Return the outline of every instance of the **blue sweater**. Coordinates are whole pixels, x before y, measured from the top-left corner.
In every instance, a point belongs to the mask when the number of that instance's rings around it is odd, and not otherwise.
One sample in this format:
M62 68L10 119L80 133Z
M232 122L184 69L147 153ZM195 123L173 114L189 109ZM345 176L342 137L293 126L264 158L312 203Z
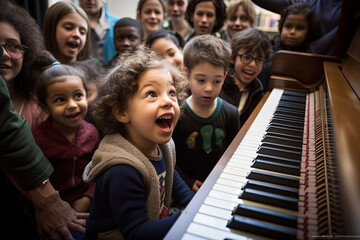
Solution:
M86 235L86 239L97 239L97 233L110 230L116 227L119 227L125 239L162 239L180 215L180 212L168 217L158 220L149 220L146 215L144 188L144 183L141 174L134 168L128 165L115 165L107 170L97 179L92 208L91 213L87 221ZM173 193L173 198L181 205L186 205L194 195L185 184L176 171L174 172ZM165 170L164 159L160 162L152 162L158 174Z

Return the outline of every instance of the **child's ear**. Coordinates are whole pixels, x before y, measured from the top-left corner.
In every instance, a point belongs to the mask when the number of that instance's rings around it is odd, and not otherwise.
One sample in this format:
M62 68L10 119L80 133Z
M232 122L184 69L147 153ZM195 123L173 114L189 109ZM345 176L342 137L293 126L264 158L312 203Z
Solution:
M127 113L125 112L127 111L122 111L116 106L115 105L112 109L113 114L116 119L120 122L123 123L127 123L129 122L129 118Z

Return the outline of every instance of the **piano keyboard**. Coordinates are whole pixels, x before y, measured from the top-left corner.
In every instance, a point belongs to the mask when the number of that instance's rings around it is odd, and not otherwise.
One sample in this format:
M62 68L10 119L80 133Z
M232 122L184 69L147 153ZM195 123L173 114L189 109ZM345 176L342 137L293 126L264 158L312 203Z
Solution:
M201 239L296 239L298 225L304 223L304 214L298 214L299 207L304 211L304 203L298 203L304 200L304 185L309 184L308 175L306 182L303 177L305 170L302 161L304 157L304 135L309 140L309 130L305 131L308 114L308 107L307 100L310 96L303 93L274 89L246 134L227 164L193 219L182 238L186 240ZM310 201L306 193L306 201Z

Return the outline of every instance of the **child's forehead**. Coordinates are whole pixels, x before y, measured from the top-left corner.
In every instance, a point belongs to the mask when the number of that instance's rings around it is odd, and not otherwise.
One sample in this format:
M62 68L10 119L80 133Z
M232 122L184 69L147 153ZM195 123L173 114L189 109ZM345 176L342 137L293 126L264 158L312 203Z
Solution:
M243 47L242 49L241 46L237 52L238 53L244 53L250 55L266 56L265 55L264 51L263 51L259 48L247 48Z
M168 69L162 68L151 68L144 71L144 72L140 77L138 83L140 84L138 85L147 84L152 84L156 85L161 84L165 82L172 84L174 84L174 80L172 75L170 71Z
M130 25L122 25L124 26L119 26L115 28L114 35L122 35L131 33L133 34L140 35L140 31L141 31L140 29L134 26Z

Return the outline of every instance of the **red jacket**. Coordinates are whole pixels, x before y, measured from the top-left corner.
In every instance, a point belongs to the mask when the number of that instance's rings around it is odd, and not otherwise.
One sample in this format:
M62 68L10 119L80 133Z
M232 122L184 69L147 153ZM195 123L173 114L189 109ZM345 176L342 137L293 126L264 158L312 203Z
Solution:
M36 142L50 162L51 162L54 168L54 171L50 178L50 180L55 189L59 191L61 198L71 204L74 201L84 196L88 196L92 198L94 190L95 184L88 184L83 181L82 175L86 165L88 164L99 144L100 140L98 132L92 124L82 121L76 132L75 140L72 144L65 136L52 127L50 116L38 126L33 132Z

